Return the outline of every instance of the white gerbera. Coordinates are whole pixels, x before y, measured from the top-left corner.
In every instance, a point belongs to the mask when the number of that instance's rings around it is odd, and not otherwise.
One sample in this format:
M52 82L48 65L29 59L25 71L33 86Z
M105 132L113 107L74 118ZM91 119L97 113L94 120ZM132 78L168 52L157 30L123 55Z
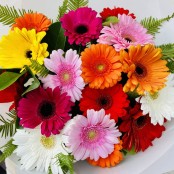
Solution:
M144 115L149 114L149 115L151 118L151 123L155 125L158 123L163 126L164 120L165 117L167 120L171 120L172 117L174 117L174 76L173 74L168 76L168 80L165 87L153 95L152 95L147 92L146 91L145 95L136 99L137 102L141 103L141 110L142 110Z
M54 135L49 136L51 137L47 137L43 136L40 132L40 129L23 129L21 130L17 130L17 131L13 138L14 139L13 144L17 145L17 149L15 151L17 154L21 159L20 161L21 165L21 169L30 170L31 170L35 169L36 171L45 172L47 173L50 165L53 174L63 174L63 172L59 164L57 164L57 158L54 157L59 153L63 153L64 155L68 155L68 149L64 146L62 138L62 134Z

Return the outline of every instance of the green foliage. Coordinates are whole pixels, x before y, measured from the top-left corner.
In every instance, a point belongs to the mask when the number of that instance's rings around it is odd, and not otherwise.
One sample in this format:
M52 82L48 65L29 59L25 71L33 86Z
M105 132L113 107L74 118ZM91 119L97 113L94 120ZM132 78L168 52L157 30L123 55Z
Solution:
M162 49L162 56L163 54L162 59L163 59L167 61L167 66L172 74L173 72L174 74L174 44L166 44L158 46L158 47Z
M16 148L16 145L12 144L13 140L12 138L11 140L7 142L7 144L0 148L0 149L4 149L2 150L2 154L0 156L0 163L5 160L5 159L11 155Z
M69 0L68 9L71 10L75 10L81 7L87 6L88 4L88 0Z
M48 174L53 174L50 166L48 169Z
M162 25L165 21L168 21L172 18L174 18L174 12L171 16L167 16L166 18L159 19L151 17L143 19L141 22L141 23L148 31L148 33L153 35L154 37L156 33L159 33L159 30Z
M60 18L67 12L68 8L68 0L64 0L62 6L60 6L58 10L58 14L57 21L60 21Z
M19 17L24 15L26 13L33 13L33 11L31 10L26 11L25 9L19 10L20 9L16 10L14 6L12 7L4 6L0 5L0 22L2 22L2 24L7 25L12 25L15 21L15 19Z
M64 50L65 43L66 41L66 37L64 35L64 31L61 26L61 23L60 22L56 22L54 23L50 26L48 31L47 32L46 36L43 38L43 42L46 42L48 45L48 49L47 49L49 52L50 54L53 50L62 49Z
M57 165L60 165L62 169L65 174L69 171L70 174L74 174L74 168L73 163L74 157L71 155L65 155L61 153L60 152L57 156L56 154L57 161Z
M49 71L44 65L40 65L37 60L30 59L31 63L30 68L37 74L38 74L43 77L48 75Z
M12 110L8 113L6 114L10 117L6 120L4 119L2 115L0 115L0 121L2 125L0 125L0 129L1 137L5 137L6 138L8 136L12 137L13 135L16 131L16 124L17 118L16 111L14 110Z
M3 73L0 75L0 90L3 90L11 85L25 73L25 71L24 71L21 73L9 72L7 71Z

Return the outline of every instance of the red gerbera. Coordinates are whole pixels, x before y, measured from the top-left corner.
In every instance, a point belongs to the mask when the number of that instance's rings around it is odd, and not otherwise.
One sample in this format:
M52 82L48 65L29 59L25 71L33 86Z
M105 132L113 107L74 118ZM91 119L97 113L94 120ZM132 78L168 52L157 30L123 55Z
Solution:
M80 101L80 110L84 112L85 116L88 109L93 109L97 111L98 111L103 108L104 109L106 114L110 114L112 119L118 120L118 117L121 117L126 115L126 109L129 105L129 101L127 98L127 94L124 93L121 84L118 84L110 88L100 89L94 89L87 87L82 91L82 97Z
M125 133L122 138L123 144L123 148L130 150L134 147L136 152L143 150L141 151L143 151L149 147L150 146L152 146L152 141L156 138L160 138L162 134L162 133L165 129L165 127L158 124L156 125L151 124L150 118L149 115L143 115L141 110L140 109L140 105L138 104L137 103L134 107L129 110L129 115L123 118L123 121L120 126L119 129L121 132L125 132Z
M132 17L134 20L136 18L134 14L133 13L129 14L129 10L123 8L117 7L119 8L114 7L114 9L106 8L104 8L102 12L101 11L100 15L102 18L104 20L109 17L111 16L115 16L118 17L118 14L123 15L121 14L125 14Z
M34 90L27 94L25 98L23 98L19 101L19 105L17 109L17 113L21 120L20 119L20 123L23 127L30 128L34 128L40 124L41 124L41 132L43 135L50 136L52 132L52 134L58 134L62 128L63 128L65 123L70 119L70 117L68 113L71 109L72 103L69 96L68 97L66 93L61 93L59 87L54 88L54 91L50 88L44 89L40 87Z

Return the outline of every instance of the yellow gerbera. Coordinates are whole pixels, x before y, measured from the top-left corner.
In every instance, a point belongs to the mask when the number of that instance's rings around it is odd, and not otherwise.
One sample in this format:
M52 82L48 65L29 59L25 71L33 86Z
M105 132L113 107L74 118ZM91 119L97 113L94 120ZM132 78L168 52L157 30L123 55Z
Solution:
M46 34L46 32L38 32L37 34L35 29L29 30L28 31L24 28L21 30L15 27L14 31L10 31L8 35L2 37L1 41L0 42L0 68L6 69L17 68L23 68L24 65L30 65L31 63L29 59L37 60L40 64L44 64L43 63L44 58L48 56L49 54L47 51L47 44L45 43L40 43L42 39Z
M161 59L162 56L160 48L156 48L152 45L149 45L151 44L143 46L143 47L139 45L135 47L136 46L131 46L128 51L122 50L120 53L120 59L122 60L123 66L123 70L126 74L127 72L128 79L126 83L123 88L124 92L132 91L136 90L139 94L143 94L145 90L151 93L157 92L159 90L164 87L166 81L166 77L167 77L169 73L168 70L169 70L166 65L167 63L166 61Z

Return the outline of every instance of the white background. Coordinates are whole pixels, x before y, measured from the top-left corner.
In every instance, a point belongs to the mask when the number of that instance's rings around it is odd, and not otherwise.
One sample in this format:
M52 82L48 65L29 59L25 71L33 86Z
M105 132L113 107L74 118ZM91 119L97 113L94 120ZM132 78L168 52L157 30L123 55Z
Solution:
M131 174L159 174L173 170L174 170L174 162L172 162L174 158L174 120L167 125L167 130L160 139L154 140L154 146L150 148L143 153L138 153L137 155L126 158L121 164L116 167L109 169L102 169L95 167L90 166L84 162L76 164L76 170L77 174ZM89 0L89 6L98 11L99 13L105 7L122 7L128 9L137 16L137 20L139 21L144 18L151 16L159 18L166 17L167 15L171 15L174 11L174 0ZM3 5L7 4L9 5L13 5L18 8L32 9L32 10L44 13L44 14L53 19L56 19L58 7L62 2L62 0L0 0L0 4ZM162 26L160 34L158 34L155 40L156 44L162 44L167 43L174 42L174 19ZM8 33L8 27L5 27L0 24L0 38L4 33ZM1 139L0 141L0 145L4 143L5 141ZM22 170L21 174L26 174ZM15 174L19 174L19 170L18 172Z

